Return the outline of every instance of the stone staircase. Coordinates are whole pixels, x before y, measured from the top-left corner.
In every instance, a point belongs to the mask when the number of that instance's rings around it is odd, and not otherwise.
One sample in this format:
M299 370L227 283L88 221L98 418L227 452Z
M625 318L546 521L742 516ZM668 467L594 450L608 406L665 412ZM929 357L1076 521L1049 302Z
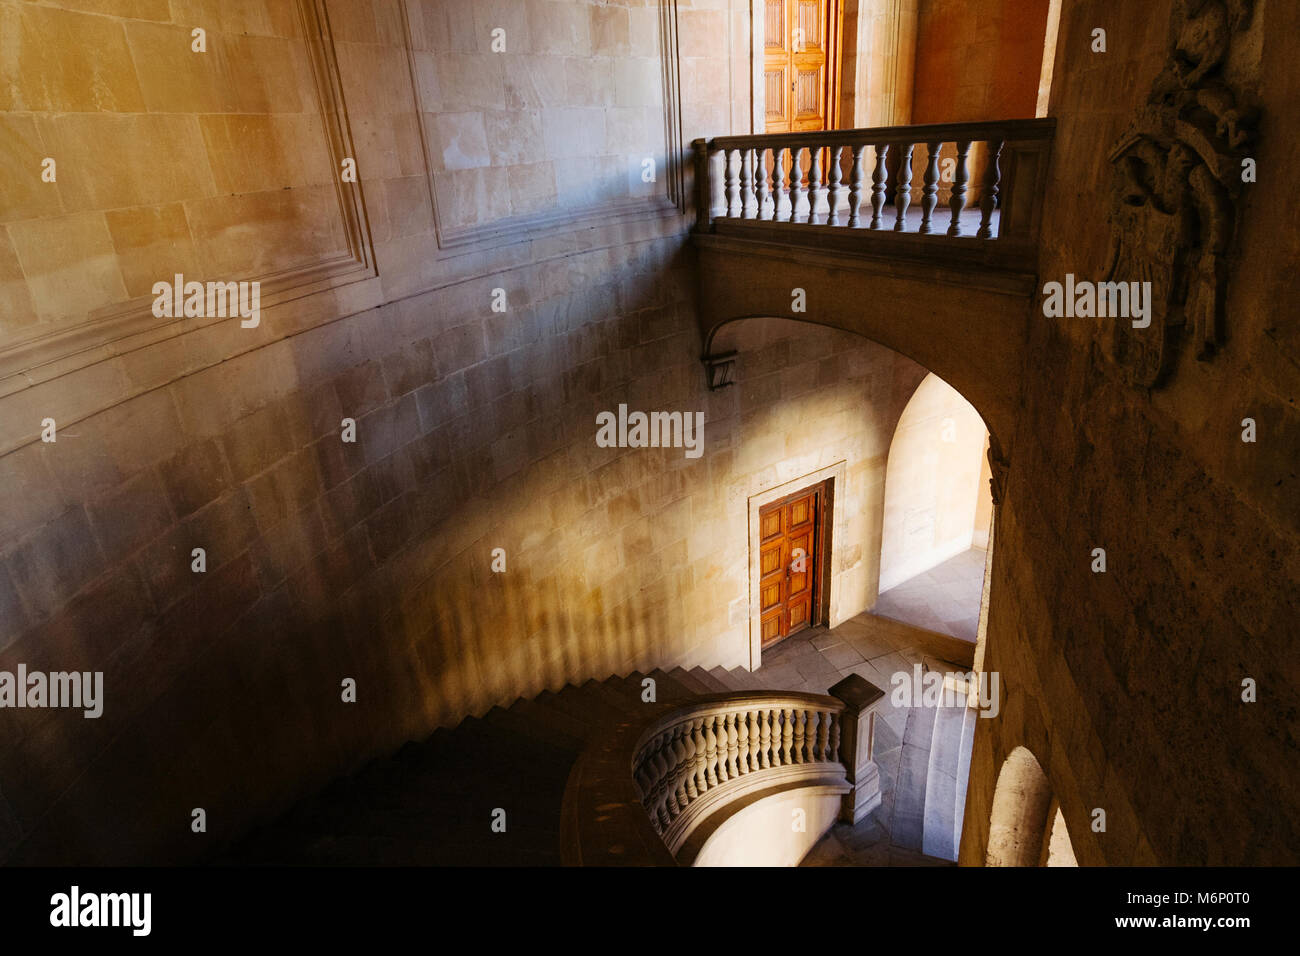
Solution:
M887 723L877 722L876 759L881 768L883 800L881 809L853 827L838 822L804 861L807 866L952 866L958 857L977 710L965 707L910 706L892 712L902 717L900 735ZM926 656L923 661L924 671L959 672L962 666Z
M571 685L463 720L455 729L441 728L423 741L408 743L391 756L377 759L297 805L278 820L254 831L214 862L222 864L518 866L560 865L559 834L562 799L569 773L587 740L603 727L644 713L643 679L654 678L657 703L681 703L700 695L764 689L745 669L676 669Z

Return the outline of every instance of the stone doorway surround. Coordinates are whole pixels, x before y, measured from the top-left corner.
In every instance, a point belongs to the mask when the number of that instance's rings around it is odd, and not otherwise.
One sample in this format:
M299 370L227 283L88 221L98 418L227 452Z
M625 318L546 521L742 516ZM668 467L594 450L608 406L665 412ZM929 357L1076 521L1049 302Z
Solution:
M822 570L819 601L822 617L819 623L831 628L843 621L836 558L845 545L847 534L847 509L835 505L847 492L847 461L841 460L830 465L755 493L748 498L748 535L749 557L748 586L750 670L758 670L762 661L761 638L761 607L759 584L761 578L759 536L760 532L759 511L765 506L811 486L827 482L825 503L830 519L825 528L820 562Z

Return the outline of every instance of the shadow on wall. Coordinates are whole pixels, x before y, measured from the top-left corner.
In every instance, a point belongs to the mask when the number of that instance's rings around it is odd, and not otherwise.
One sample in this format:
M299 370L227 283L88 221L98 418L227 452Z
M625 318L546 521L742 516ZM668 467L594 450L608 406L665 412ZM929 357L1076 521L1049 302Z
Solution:
M889 450L886 472L880 571L880 591L887 590L975 547L986 547L991 505L987 463L988 431L978 412L952 387L932 373L921 382L900 417Z

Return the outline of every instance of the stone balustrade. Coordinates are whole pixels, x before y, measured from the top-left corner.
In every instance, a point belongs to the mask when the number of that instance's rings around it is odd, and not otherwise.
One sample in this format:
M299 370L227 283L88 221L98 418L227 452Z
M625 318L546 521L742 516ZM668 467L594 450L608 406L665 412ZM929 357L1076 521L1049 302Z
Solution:
M898 251L914 251L917 236L951 246L950 240L985 240L1013 258L1033 253L1041 217L1042 193L1055 120L1037 119L718 137L694 142L696 162L696 231L821 244L830 238L869 246L890 235ZM941 194L946 200L946 210L939 209Z
M645 723L618 725L587 749L570 778L563 814L563 855L572 865L690 863L730 814L766 797L798 791L839 804L839 818L853 823L880 802L879 783L871 757L871 714L884 693L854 674L832 689L833 696L778 692L760 692L703 696L687 704L661 708Z

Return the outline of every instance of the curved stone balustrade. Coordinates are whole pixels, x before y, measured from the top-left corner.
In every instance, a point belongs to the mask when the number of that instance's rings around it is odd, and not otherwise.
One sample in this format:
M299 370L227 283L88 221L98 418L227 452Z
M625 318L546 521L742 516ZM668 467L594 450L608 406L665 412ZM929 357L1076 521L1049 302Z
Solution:
M618 723L588 747L571 773L562 810L562 855L567 865L667 865L692 862L710 837L731 815L766 798L798 790L838 806L841 819L858 820L879 802L878 780L870 752L872 713L883 692L854 675L831 689L836 696L773 692L703 696L685 705L657 706L643 721Z

